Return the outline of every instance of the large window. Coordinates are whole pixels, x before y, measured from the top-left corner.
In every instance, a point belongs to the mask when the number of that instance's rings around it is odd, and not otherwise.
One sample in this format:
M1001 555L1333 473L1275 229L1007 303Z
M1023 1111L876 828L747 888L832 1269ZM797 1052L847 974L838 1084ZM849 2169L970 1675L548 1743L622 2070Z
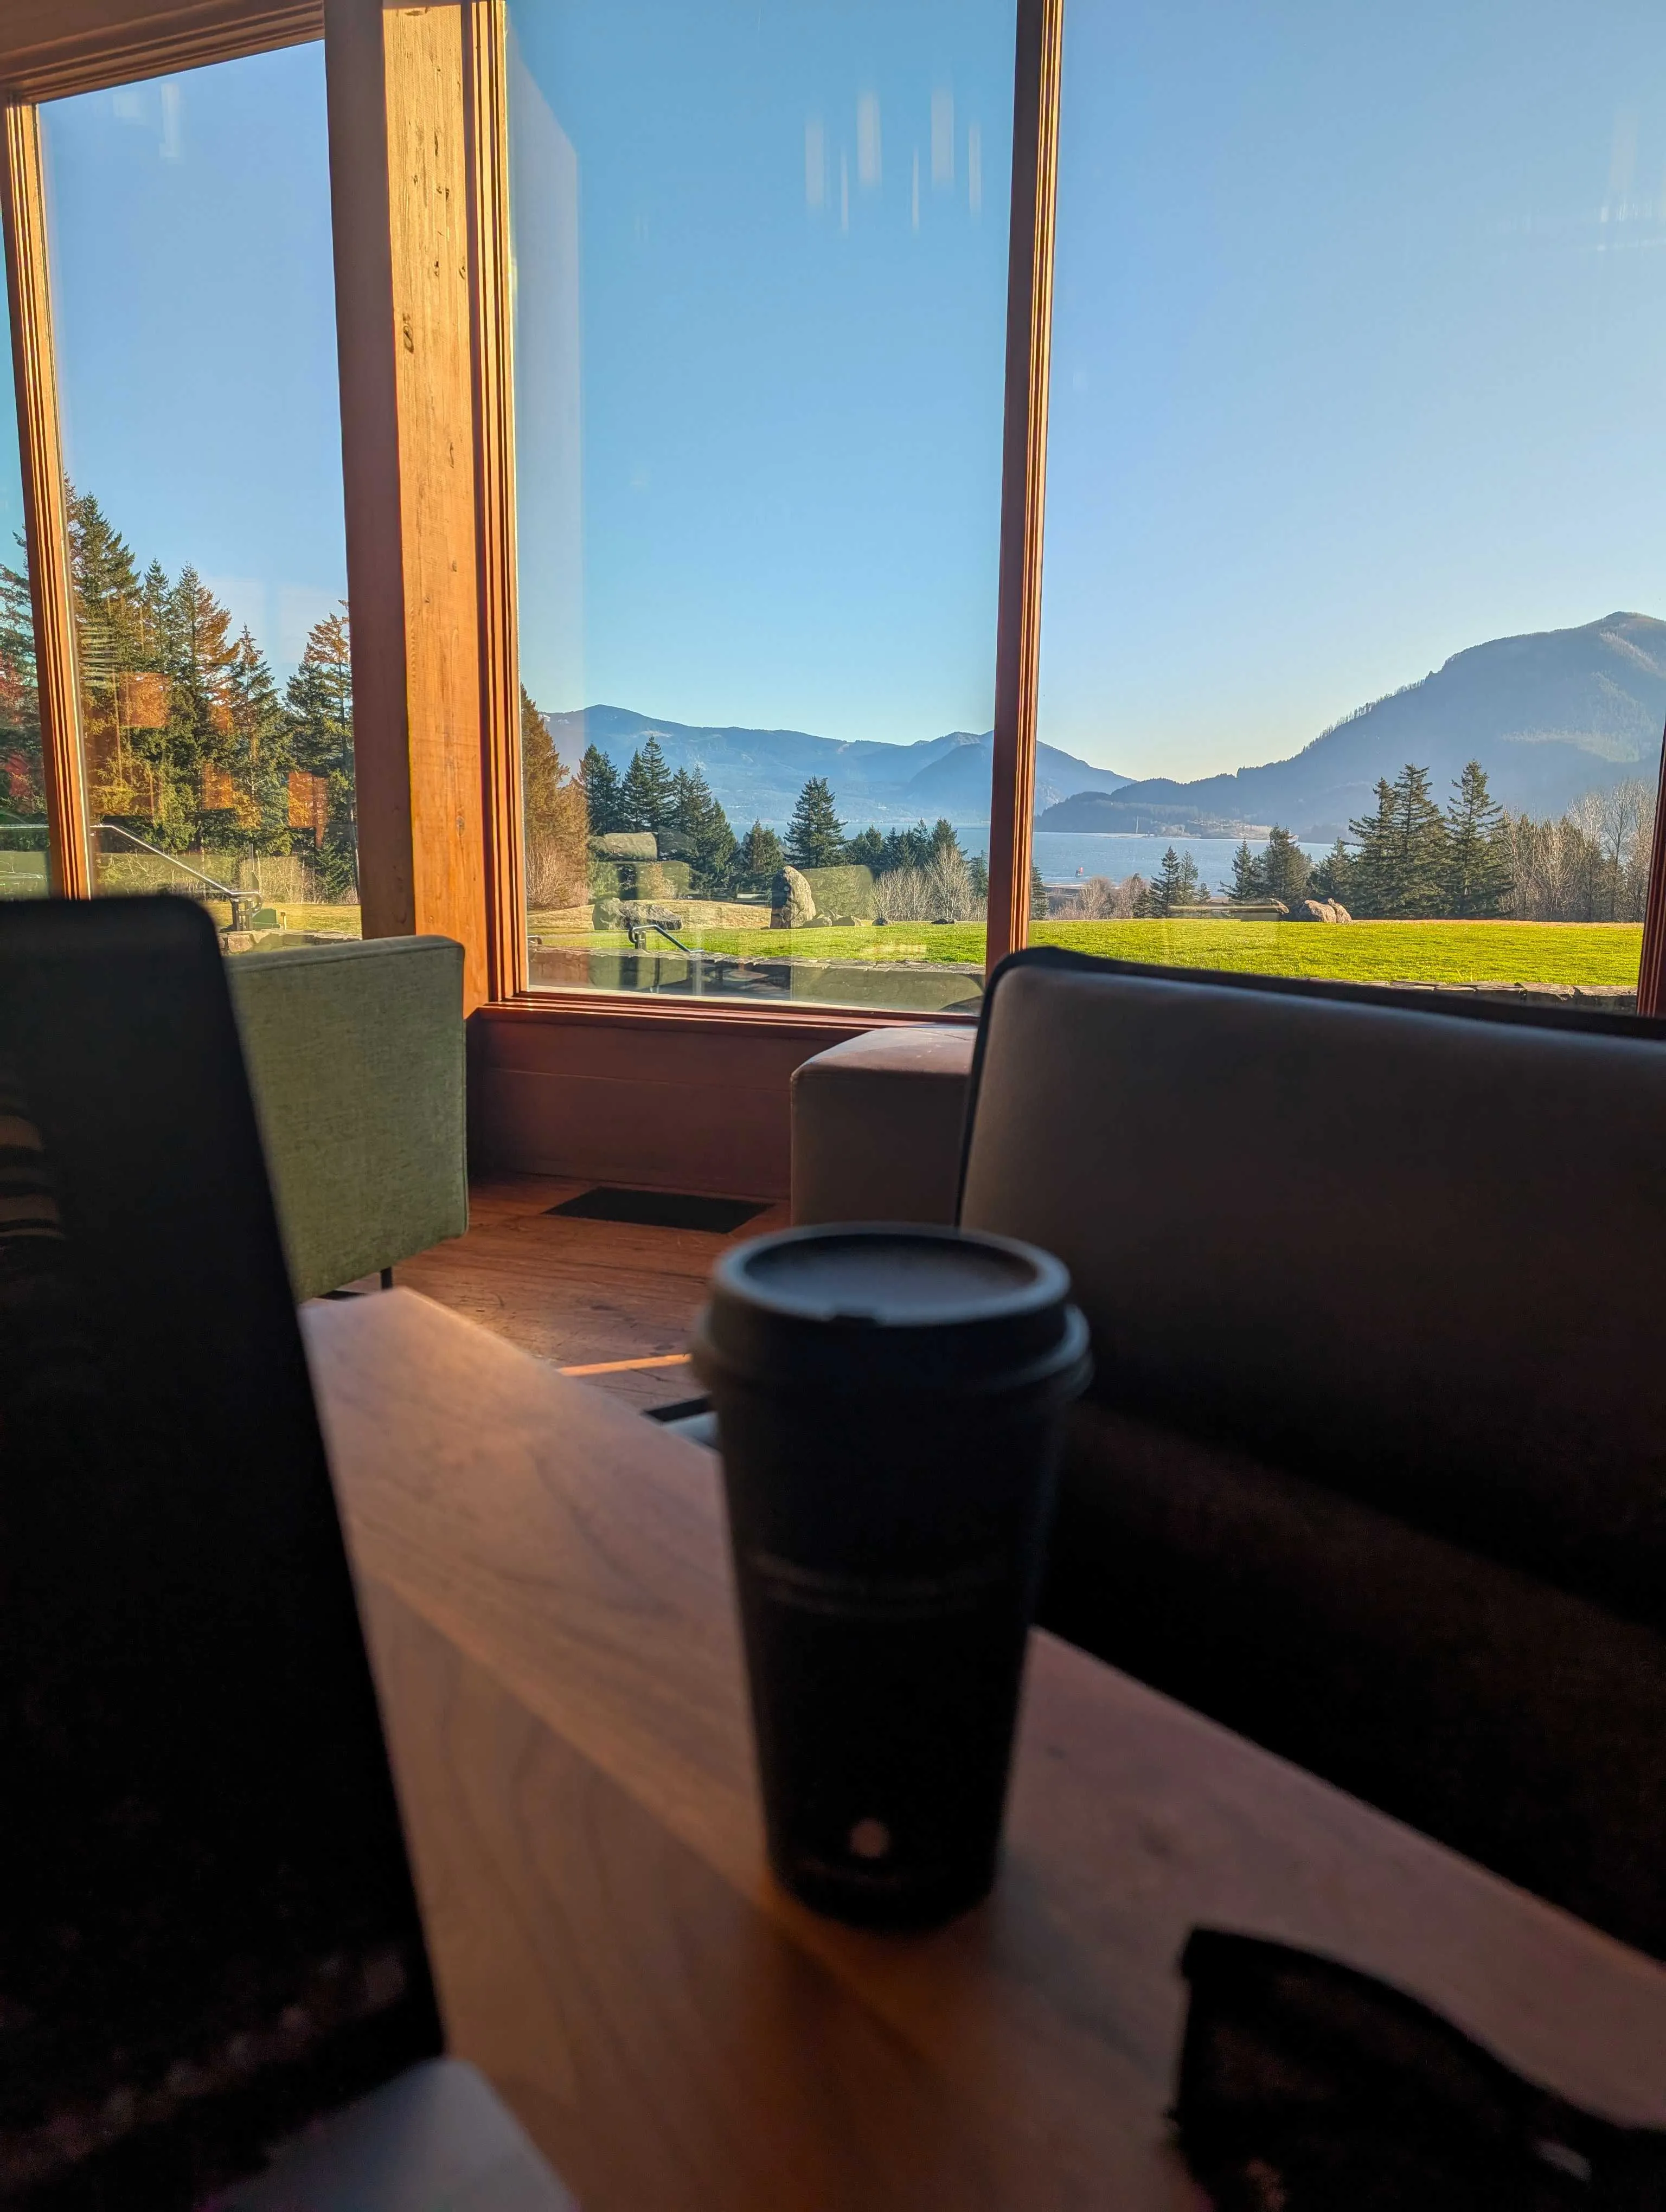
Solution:
M323 52L316 43L49 103L40 109L59 412L68 489L81 728L94 884L100 891L171 889L203 898L234 949L358 933L359 904Z
M1666 688L1666 108L1660 27L1619 3L1338 8L1326 0L1072 0L1066 33L1040 734L1117 778L1115 790L1038 789L1036 848L1052 915L1031 934L1126 957L1394 981L1584 987L1625 1006L1635 987Z
M509 70L520 663L530 974L532 984L933 1010L975 1006L982 987L989 812L1014 36L1012 0L862 0L837 9L512 0ZM1061 781L1110 781L1073 761Z

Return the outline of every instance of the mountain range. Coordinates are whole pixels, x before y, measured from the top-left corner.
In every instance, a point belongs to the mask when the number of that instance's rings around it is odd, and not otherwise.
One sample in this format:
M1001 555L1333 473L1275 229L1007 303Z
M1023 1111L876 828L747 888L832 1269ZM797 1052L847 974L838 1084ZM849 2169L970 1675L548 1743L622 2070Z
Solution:
M1557 816L1587 793L1633 776L1653 777L1666 719L1666 621L1623 611L1580 627L1497 639L1461 651L1422 679L1356 710L1287 759L1189 781L1130 779L1043 744L1037 748L1037 827L1048 830L1210 834L1281 822L1305 839L1328 842L1371 807L1375 784L1409 763L1427 768L1440 799L1472 757L1487 768L1493 796L1512 811ZM850 830L945 817L968 825L988 819L993 737L959 730L908 744L836 740L799 731L686 725L611 705L544 715L560 756L573 765L593 743L622 770L648 734L656 734L672 769L700 767L739 832L754 819L784 824L806 777L825 777Z
M1479 759L1487 772L1493 796L1512 811L1558 816L1584 794L1632 777L1655 778L1666 718L1666 622L1637 613L1618 612L1581 627L1498 639L1461 651L1423 679L1357 710L1286 760L1190 781L1152 779L1124 782L1111 794L1100 784L1037 811L1037 828L1049 830L1128 832L1138 829L1193 833L1280 823L1307 840L1329 841L1371 808L1375 783L1410 763L1432 770L1432 788L1443 801L1468 760Z
M561 759L574 765L593 743L621 770L649 734L656 735L671 769L700 767L739 833L756 819L784 825L807 777L825 777L849 829L894 826L945 816L961 824L988 821L990 805L992 734L957 732L903 745L872 740L839 741L798 731L689 726L607 705L543 715ZM1072 793L1112 792L1128 779L1044 744L1038 749L1037 805L1046 807Z

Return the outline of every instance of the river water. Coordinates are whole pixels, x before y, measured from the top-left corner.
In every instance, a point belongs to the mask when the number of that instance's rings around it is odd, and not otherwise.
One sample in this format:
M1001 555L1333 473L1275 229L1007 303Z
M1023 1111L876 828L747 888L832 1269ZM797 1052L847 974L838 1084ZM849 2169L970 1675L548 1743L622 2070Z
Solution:
M1034 836L1034 857L1047 884L1070 884L1096 874L1118 881L1135 872L1148 879L1158 872L1164 850L1171 844L1179 854L1189 853L1210 890L1218 891L1230 884L1237 839L1037 831ZM988 824L960 827L957 833L965 853L988 855ZM1302 848L1316 862L1330 848L1322 844L1304 844ZM1252 850L1263 849L1264 841L1251 841Z

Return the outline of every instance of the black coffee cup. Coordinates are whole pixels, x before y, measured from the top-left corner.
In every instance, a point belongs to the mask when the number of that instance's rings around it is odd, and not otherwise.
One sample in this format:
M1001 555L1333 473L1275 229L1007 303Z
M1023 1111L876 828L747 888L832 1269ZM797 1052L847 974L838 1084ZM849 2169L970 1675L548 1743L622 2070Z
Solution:
M809 1905L845 1920L921 1926L941 1921L982 1899L994 1880L1025 1647L1051 1516L1063 1412L1089 1376L1086 1329L1058 1261L1013 1239L918 1226L837 1226L791 1231L745 1243L720 1261L694 1342L694 1367L714 1400L771 1862L780 1881Z

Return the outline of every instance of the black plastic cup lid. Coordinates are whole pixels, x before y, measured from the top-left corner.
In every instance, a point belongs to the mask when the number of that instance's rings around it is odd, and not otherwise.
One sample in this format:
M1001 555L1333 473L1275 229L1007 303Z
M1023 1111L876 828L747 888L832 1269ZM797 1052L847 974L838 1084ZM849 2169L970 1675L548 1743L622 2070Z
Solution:
M854 1389L998 1392L1073 1375L1086 1357L1086 1328L1071 1303L1068 1272L1056 1258L1025 1243L981 1232L895 1224L838 1224L783 1231L740 1245L719 1261L693 1346L696 1371L714 1384L730 1379L774 1391L832 1383Z

